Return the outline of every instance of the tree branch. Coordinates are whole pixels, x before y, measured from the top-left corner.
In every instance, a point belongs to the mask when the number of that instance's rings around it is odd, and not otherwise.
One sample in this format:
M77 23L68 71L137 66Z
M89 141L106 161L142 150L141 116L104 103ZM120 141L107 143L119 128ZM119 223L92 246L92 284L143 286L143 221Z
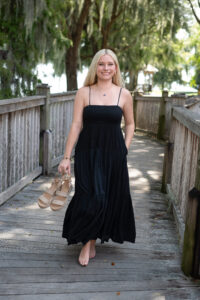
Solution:
M101 32L103 36L102 44L102 48L106 48L107 47L108 35L111 28L116 19L118 18L123 11L124 10L122 10L117 13L117 8L118 0L114 0L113 9L112 8L112 13L110 21L106 24L105 28L102 28Z
M79 17L76 23L74 24L73 25L74 30L72 30L72 34L71 35L73 42L74 45L79 45L81 37L82 30L84 25L84 23L88 15L90 6L91 6L92 0L85 0Z
M200 19L197 15L195 11L194 7L191 0L188 0L189 3L192 9L193 14L195 17L196 21L200 24ZM199 7L200 5L200 1L198 1Z

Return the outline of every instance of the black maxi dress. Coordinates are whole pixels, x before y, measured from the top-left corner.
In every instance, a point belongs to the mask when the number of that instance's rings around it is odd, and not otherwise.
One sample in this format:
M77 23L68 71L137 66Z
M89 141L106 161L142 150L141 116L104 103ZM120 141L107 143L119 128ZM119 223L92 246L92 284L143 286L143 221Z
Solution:
M120 125L123 112L119 104L121 89L120 90L118 100L116 105L91 105L89 95L89 105L85 106L83 112L83 127L80 133L75 149L74 164L75 186L75 192L66 211L63 226L62 237L67 239L68 245L72 244L76 244L80 242L84 245L90 240L101 239L101 243L107 242L111 238L113 242L121 243L128 241L134 243L136 236L134 213L130 192L128 168L127 167L127 156L128 152Z

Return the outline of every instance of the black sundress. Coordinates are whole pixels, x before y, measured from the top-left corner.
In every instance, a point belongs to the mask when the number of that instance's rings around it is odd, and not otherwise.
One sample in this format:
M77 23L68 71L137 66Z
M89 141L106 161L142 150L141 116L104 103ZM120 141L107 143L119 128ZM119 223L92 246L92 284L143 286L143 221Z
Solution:
M89 105L85 106L83 112L83 127L80 133L75 149L74 164L75 186L75 192L67 208L64 219L62 237L67 239L68 245L72 244L76 244L80 242L84 245L90 240L101 239L101 243L107 242L111 238L113 242L121 243L128 241L134 243L136 236L134 213L130 192L128 168L127 167L127 156L128 152L121 129L121 121L123 112L121 107L118 105L122 87L120 90L117 105L90 105L90 88L89 86Z

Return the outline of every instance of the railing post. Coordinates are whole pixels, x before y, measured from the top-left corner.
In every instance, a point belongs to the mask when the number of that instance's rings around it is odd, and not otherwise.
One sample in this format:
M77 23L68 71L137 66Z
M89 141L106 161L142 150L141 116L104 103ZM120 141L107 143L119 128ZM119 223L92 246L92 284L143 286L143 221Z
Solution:
M171 183L171 179L172 165L173 160L174 142L174 123L175 121L173 117L173 107L172 109L169 130L169 137L167 142L165 146L165 153L164 155L163 166L162 181L161 192L166 193L166 185Z
M200 273L199 269L200 263L200 143L199 141L198 154L198 159L196 171L195 187L189 192L189 198L187 207L187 211L185 227L184 240L183 248L182 263L182 270L187 276L191 275L191 276L196 278L200 278Z
M51 168L51 164L52 158L51 160L52 140L52 135L50 127L50 87L46 84L42 84L37 86L37 90L36 91L37 95L44 95L45 97L45 105L41 107L40 116L40 163L42 166L42 173L47 176L50 172Z
M139 94L139 93L135 91L133 95L134 95L133 98L133 108L134 116L135 130L136 132L137 124L137 102L136 98Z
M165 97L168 97L168 91L163 91L162 94L161 102L160 102L159 119L158 127L157 138L160 139L164 139L165 133Z
M173 153L174 143L168 141L165 146L165 151L163 165L162 183L161 190L162 193L166 193L166 185L170 183L171 179L171 171L172 167Z

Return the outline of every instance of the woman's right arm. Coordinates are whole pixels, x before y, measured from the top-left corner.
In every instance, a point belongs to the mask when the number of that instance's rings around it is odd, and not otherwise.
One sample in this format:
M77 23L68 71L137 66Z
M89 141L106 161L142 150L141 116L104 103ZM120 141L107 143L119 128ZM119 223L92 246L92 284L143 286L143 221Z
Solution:
M84 104L84 100L86 96L86 87L83 87L77 91L74 102L73 113L73 119L66 142L64 157L61 161L58 167L58 172L61 173L66 173L67 170L69 174L71 173L70 164L70 159L65 159L65 157L66 157L70 158L72 150L79 136L80 132L82 128L82 119Z

